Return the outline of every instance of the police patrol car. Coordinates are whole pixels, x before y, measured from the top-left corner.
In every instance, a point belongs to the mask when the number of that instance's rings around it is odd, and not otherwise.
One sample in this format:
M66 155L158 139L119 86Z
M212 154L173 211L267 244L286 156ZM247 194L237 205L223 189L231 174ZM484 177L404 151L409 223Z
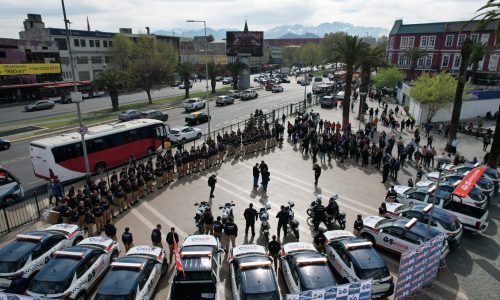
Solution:
M31 282L28 289L27 294L34 297L45 298L60 298L81 300L85 299L87 293L97 281L108 269L111 261L120 255L117 243L110 238L96 237L83 239L77 246L68 247L53 254L54 258L37 273Z
M217 287L222 260L222 255L223 251L218 240L213 235L191 235L185 239L180 250L181 263L184 271L175 270L169 296L169 299L218 299L218 291Z
M24 293L28 286L30 281L37 272L51 259L51 255L57 250L61 250L65 247L75 245L84 238L82 229L76 225L66 224L59 224L48 227L45 231L32 231L22 234L17 235L15 240L0 250L0 290L15 293Z
M287 285L289 293L298 293L304 291L324 288L336 285L336 282L333 274L328 264L326 257L317 251L312 244L301 242L295 242L291 243L288 243L283 246L280 261L281 270Z
M405 218L395 219L388 219L378 216L368 216L363 221L363 227L361 231L360 236L369 240L374 246L378 246L394 253L401 254L407 251L418 247L425 242L425 238L427 227L427 225L419 222L417 218L409 219ZM441 234L439 231L431 227L428 231L428 239L431 239ZM443 261L449 252L448 244L446 240L445 241L442 249L441 258Z
M168 272L168 265L164 251L162 248L151 246L138 246L130 249L124 257L119 258L115 261L111 263L110 270L106 275L98 287L94 300L119 300L138 299L143 300L152 299L155 289L162 275L163 276Z
M263 246L252 244L247 244L234 247L230 250L229 263L230 274L233 298L235 300L244 300L257 299L276 300L280 299L280 296L276 277L272 267L273 261L267 254L266 250Z
M430 225L438 231L447 235L448 237L448 242L451 248L458 247L463 231L463 227L462 225L456 216L447 211L437 207L433 207L433 204L418 204L408 205L397 203L387 203L386 206L387 210L386 217L391 218L417 218L421 223L427 224L431 215L430 211L433 208L432 216L433 220Z
M327 244L325 248L328 259L335 270L345 282L354 282L371 279L372 281L372 289L371 296L374 298L383 297L387 297L393 294L394 290L394 284L393 279L386 264L373 247L371 242L364 239L357 238L350 232L342 230L326 231L324 234L327 240Z

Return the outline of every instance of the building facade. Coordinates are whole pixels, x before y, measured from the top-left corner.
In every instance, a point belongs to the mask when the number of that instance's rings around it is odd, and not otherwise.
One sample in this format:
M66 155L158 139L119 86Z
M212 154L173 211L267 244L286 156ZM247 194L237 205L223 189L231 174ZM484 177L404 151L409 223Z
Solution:
M284 47L291 47L300 46L311 43L318 44L321 42L322 38L294 38L290 39L264 39L264 56L266 59L265 63L276 64L283 64L282 53Z
M472 22L464 21L417 24L403 24L403 20L396 20L389 35L389 40L386 57L387 61L401 69L405 70L410 68L410 62L404 55L405 51L412 48L419 48L425 51L425 55L417 62L416 71L435 71L448 70L451 72L458 72L461 60L460 49L467 36L474 42L479 42L484 44L493 49L492 53L485 56L479 64L478 73L483 74L483 78L487 78L496 75L500 70L499 65L500 51L500 47L495 46L495 26L494 22L488 24L482 29L478 29L478 22Z

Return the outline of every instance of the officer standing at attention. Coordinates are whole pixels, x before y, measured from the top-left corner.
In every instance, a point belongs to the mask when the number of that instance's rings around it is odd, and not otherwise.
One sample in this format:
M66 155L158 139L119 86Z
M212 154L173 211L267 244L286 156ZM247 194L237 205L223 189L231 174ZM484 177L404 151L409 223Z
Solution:
M227 241L226 250L227 252L229 249L229 245L231 242L232 247L235 247L235 239L237 236L238 228L236 224L234 223L232 218L229 218L224 227L224 232L228 239Z
M246 221L245 234L245 236L248 235L248 229L251 228L252 232L252 236L256 235L255 234L255 222L257 219L258 215L257 211L253 208L253 204L251 203L250 203L248 208L244 210L244 217Z
M323 222L325 218L326 208L322 205L321 200L322 199L317 199L316 202L316 204L313 209L314 214L313 218L314 230L317 231L318 231L320 223Z
M275 271L277 271L278 262L279 258L279 253L281 249L281 245L279 241L277 241L277 238L275 234L274 236L273 234L272 239L268 244L268 250L269 252L271 257L273 258Z
M156 228L152 230L151 236L152 244L157 247L163 248L162 242L161 225L159 224L158 223Z
M124 245L126 251L124 252L128 252L129 249L133 247L133 236L131 232L130 234L130 230L128 226L127 228L126 226L125 231L122 235L122 241Z
M168 233L166 237L166 241L169 247L169 264L172 264L172 258L174 250L174 238L176 243L180 242L179 241L179 237L174 227L172 227L170 232Z
M223 225L221 220L221 216L218 216L216 220L213 224L213 235L218 239L221 244L222 242L222 232L224 225Z
M278 219L277 235L279 240L280 234L280 229L283 228L284 237L286 237L287 233L287 226L289 218L289 213L285 211L285 205L284 207L282 204L281 209L276 216Z
M363 224L362 215L358 214L357 217L357 218L354 223L354 234L358 237L359 237L361 229L363 228Z
M324 253L325 248L324 246L326 242L326 238L324 234L324 230L323 229L319 229L319 231L314 237L314 245L318 252L323 253Z

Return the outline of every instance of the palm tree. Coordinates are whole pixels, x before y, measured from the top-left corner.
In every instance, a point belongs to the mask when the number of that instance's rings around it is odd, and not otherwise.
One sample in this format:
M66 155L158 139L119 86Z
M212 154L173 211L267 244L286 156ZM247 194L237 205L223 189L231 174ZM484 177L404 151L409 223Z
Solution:
M375 68L384 64L384 59L385 49L378 46L374 47L367 47L365 53L361 60L361 74L360 95L361 93L360 102L358 116L358 120L362 120L364 104L366 100L366 96L368 92L368 90L372 68Z
M239 74L244 70L248 68L248 66L240 61L238 60L234 61L236 62L229 63L226 67L226 68L229 72L233 80L233 87L234 89L238 89Z
M423 57L425 55L425 51L418 48L410 48L405 51L403 55L406 58L410 61L410 68L408 76L408 79L413 80L414 78L414 71L417 65L419 59Z
M216 93L216 77L221 75L223 73L224 69L224 68L220 63L216 63L214 61L208 62L207 68L208 66L208 77L210 78L211 82L212 94Z
M356 36L345 35L345 37L340 39L335 42L335 46L333 50L333 57L337 58L337 61L340 61L346 64L346 78L344 98L343 105L343 128L347 128L349 121L350 101L351 95L353 71L354 66L360 62L366 51L368 44L364 42Z
M496 46L500 45L500 1L498 0L488 0L486 4L478 9L475 13L479 13L470 21L476 20L474 19L480 18L480 22L478 28L479 29L483 28L491 22L495 22L496 34Z
M185 99L189 98L190 80L194 71L194 67L192 63L188 61L189 62L183 62L179 63L177 67L177 71L180 77L182 82L184 83L185 93Z
M112 111L119 111L119 90L125 86L127 82L127 78L125 74L121 72L114 69L109 69L103 71L99 73L97 77L93 82L94 88L105 88L108 90L111 101L112 107Z
M471 83L475 83L477 71L478 70L479 62L482 61L485 56L489 55L492 51L492 49L487 46L487 45L480 42L475 42L472 47L472 51L470 57L470 62L472 66L471 69Z

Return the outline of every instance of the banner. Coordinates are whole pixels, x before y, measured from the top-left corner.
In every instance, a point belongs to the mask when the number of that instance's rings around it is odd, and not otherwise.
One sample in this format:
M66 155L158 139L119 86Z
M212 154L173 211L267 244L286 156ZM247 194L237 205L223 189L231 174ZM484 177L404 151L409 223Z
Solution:
M300 294L287 294L287 300L349 300L353 299L362 300L367 300L371 299L371 280L364 280L356 282L342 285L328 287L328 288L312 290L299 293Z
M440 264L440 259L443 246L444 234L441 234L423 244L419 247L408 251L401 255L399 270L399 277L396 284L394 295L395 300L403 299L412 294L420 288L434 280L437 274Z
M486 170L486 166L482 166L474 169L470 171L466 174L462 180L458 185L453 192L453 194L454 194L461 197L466 197Z
M13 294L5 293L0 292L0 300L42 300L42 298L38 298L29 296Z
M56 63L42 63L40 64L0 64L0 75L28 75L37 74L56 73L61 73L60 64Z
M182 271L184 274L184 270L182 264L178 247L177 243L174 237L173 240L173 248L175 259L176 266L178 271Z

